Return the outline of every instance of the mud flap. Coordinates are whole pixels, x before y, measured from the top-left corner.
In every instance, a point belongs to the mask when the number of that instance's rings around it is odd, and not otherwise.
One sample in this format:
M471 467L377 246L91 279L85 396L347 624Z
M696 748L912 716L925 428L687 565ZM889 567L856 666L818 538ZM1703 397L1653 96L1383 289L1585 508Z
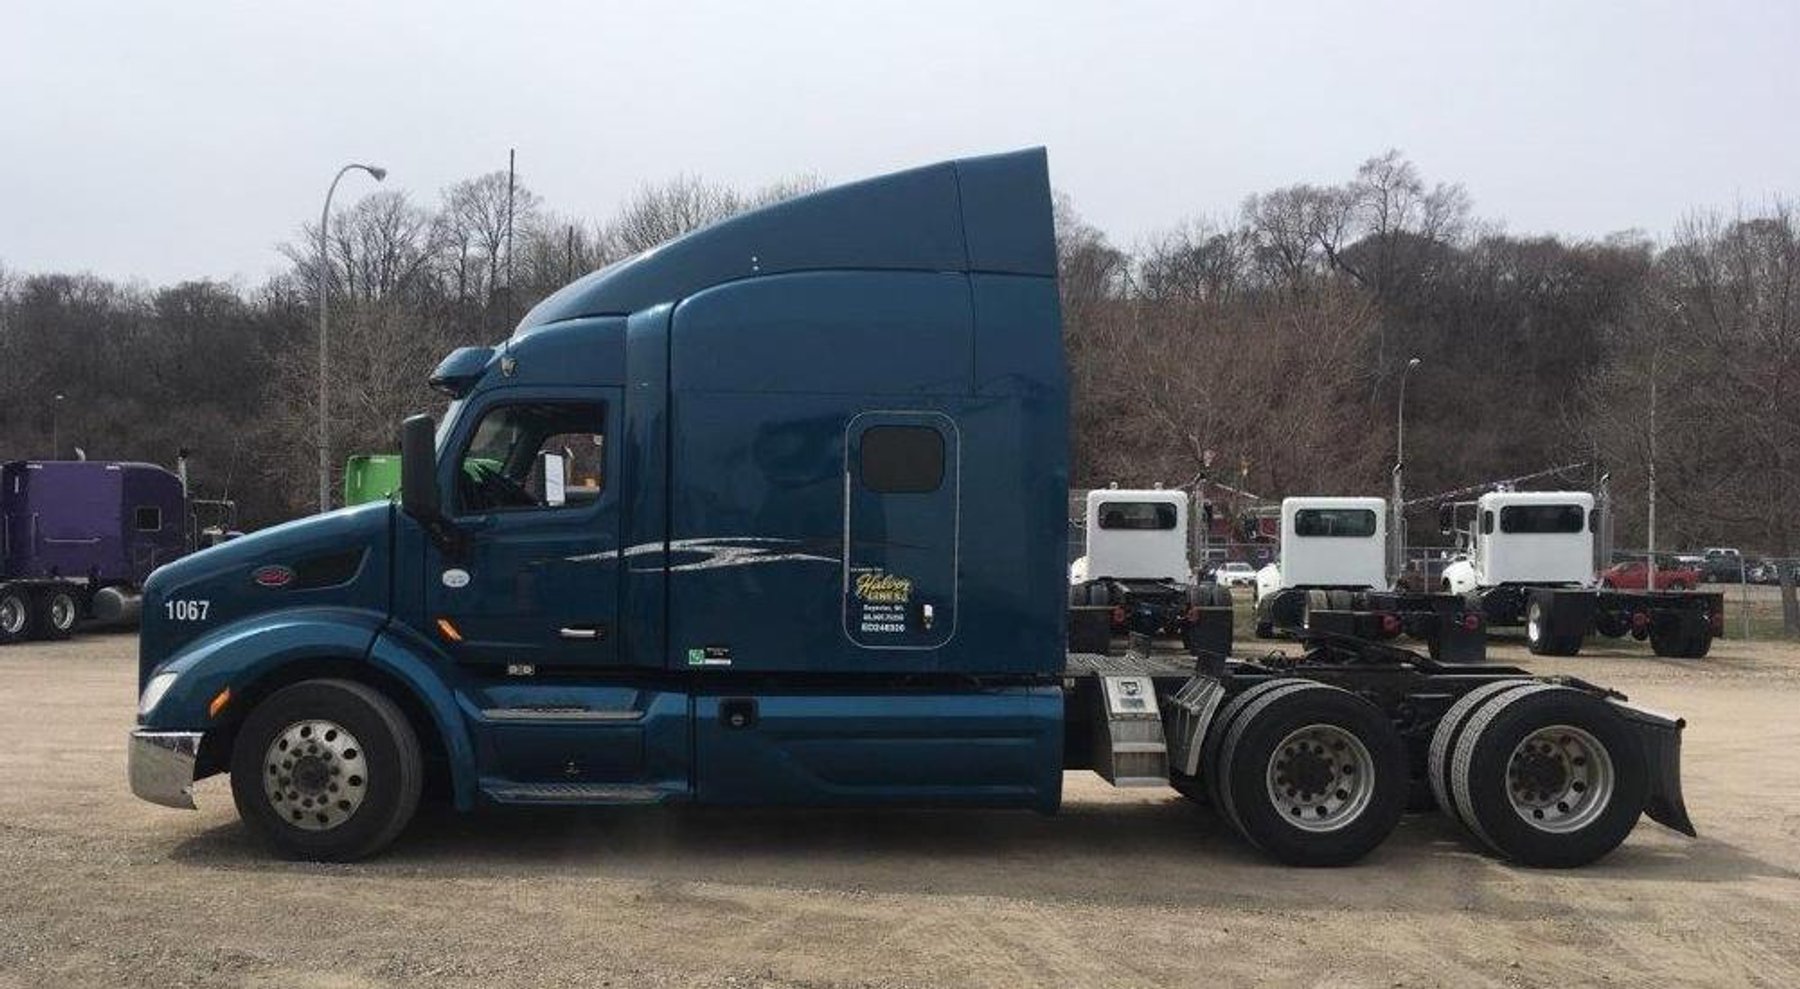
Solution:
M1681 736L1686 720L1615 701L1612 706L1633 725L1643 747L1650 783L1650 790L1644 813L1654 821L1691 837L1697 837L1697 831L1690 818L1684 801L1681 780Z

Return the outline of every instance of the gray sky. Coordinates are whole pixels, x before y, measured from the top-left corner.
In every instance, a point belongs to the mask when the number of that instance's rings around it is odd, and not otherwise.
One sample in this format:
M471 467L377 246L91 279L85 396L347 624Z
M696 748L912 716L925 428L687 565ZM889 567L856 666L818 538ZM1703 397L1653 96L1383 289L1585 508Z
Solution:
M1691 2L1442 2L1091 3L977 2L470 3L453 0L365 2L0 0L0 263L16 270L81 270L159 282L201 276L257 281L281 266L274 247L317 211L331 175L342 161L364 158L390 168L388 183L429 204L446 183L505 165L507 147L518 148L522 176L557 212L600 219L641 184L685 172L746 186L805 171L838 181L963 154L1047 144L1054 178L1087 217L1125 245L1190 216L1230 214L1246 194L1300 181L1342 181L1364 157L1398 146L1431 178L1464 182L1481 214L1519 232L1667 231L1692 206L1758 205L1776 194L1800 195L1800 3ZM343 203L372 186L355 175L339 191Z

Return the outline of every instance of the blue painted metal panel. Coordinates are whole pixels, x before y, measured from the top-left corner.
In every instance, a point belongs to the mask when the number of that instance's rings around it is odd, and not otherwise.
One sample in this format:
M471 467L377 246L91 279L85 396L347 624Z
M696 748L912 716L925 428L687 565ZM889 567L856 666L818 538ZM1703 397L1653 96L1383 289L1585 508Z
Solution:
M870 395L967 395L971 386L972 321L966 277L960 274L838 271L791 274L737 282L706 290L682 302L675 311L672 339L672 388L678 393L709 391L776 393L810 392Z
M1024 274L1048 278L1056 275L1056 258L1046 154L1040 149L960 160L956 162L970 271Z
M667 659L667 590L666 549L668 537L669 470L668 465L669 423L668 375L670 306L663 305L633 315L629 320L626 337L628 379L621 435L622 541L626 554L620 576L622 586L620 663L631 666L661 668Z
M285 610L323 607L385 615L390 610L390 562L389 521L394 509L384 501L314 516L270 528L197 552L155 571L145 584L140 643L140 687L153 668L199 638L250 618L280 621ZM278 587L265 587L252 578L258 568L271 564L293 567L309 559L360 549L367 553L360 567L347 583L306 589L296 583ZM203 620L170 620L165 613L166 603L175 599L206 603Z
M463 713L475 735L481 783L624 784L656 788L672 799L687 799L691 794L692 761L689 696L684 692L647 685L501 681L478 686L462 697ZM493 709L605 711L633 717L592 721L489 717L484 713Z
M955 693L701 695L695 699L696 779L699 800L706 803L811 805L888 804L1024 807L1050 812L1060 803L1063 698L1059 686ZM724 716L754 701L754 719L746 728L731 727Z

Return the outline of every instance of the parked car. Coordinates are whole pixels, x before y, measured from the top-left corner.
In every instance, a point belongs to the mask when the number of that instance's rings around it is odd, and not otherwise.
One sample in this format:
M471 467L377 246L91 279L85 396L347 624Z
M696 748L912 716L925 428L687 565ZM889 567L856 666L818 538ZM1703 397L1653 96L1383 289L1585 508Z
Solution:
M1704 560L1703 577L1705 581L1737 583L1744 579L1744 559L1742 554L1737 548L1721 547L1711 547L1704 550L1703 555Z
M1643 590L1646 586L1647 578L1645 561L1638 560L1617 563L1601 573L1600 582L1603 587L1628 590ZM1701 582L1702 575L1699 570L1673 562L1665 563L1659 562L1655 577L1656 590L1691 590Z
M1229 561L1220 565L1212 574L1216 583L1223 587L1255 586L1256 578L1256 571L1251 564L1243 561Z

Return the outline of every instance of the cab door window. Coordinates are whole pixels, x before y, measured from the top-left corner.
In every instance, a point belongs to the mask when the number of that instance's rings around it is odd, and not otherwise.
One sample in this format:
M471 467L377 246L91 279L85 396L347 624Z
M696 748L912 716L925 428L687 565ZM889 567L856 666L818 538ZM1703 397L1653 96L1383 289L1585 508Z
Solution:
M560 510L593 505L604 488L605 405L597 402L546 401L497 405L485 412L458 460L455 503L460 514L521 510Z

